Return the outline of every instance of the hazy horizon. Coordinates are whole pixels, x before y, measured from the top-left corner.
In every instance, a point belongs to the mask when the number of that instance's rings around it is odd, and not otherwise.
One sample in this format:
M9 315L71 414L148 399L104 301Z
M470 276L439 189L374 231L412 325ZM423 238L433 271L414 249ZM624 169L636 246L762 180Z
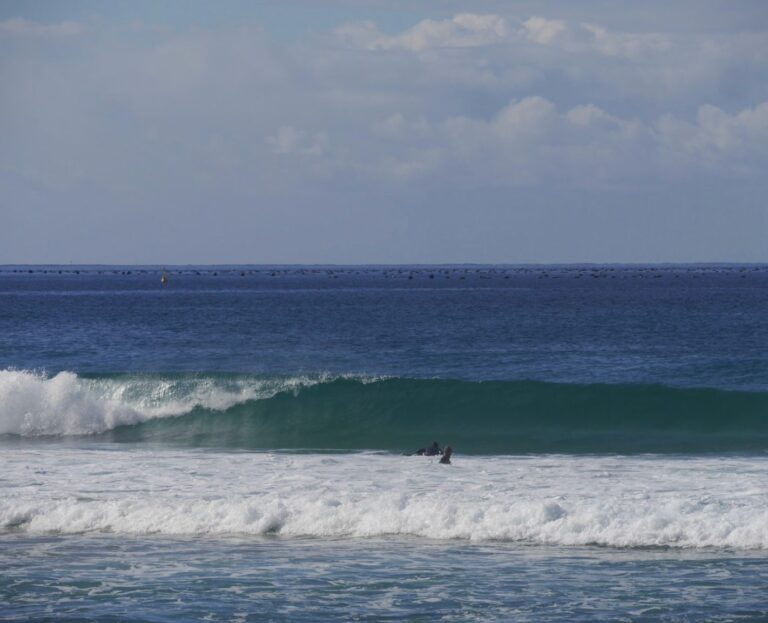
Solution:
M768 262L713 262L554 262L534 263L529 262L507 263L448 262L420 263L362 263L352 264L330 263L164 263L142 264L98 263L50 263L0 264L0 271L38 272L49 269L61 269L89 271L100 269L134 269L138 271L189 270L194 269L209 270L223 270L256 269L265 270L280 269L303 270L311 269L316 270L335 269L339 270L422 269L428 270L446 268L542 269L561 268L569 269L595 267L602 268L653 269L674 268L714 268L733 269L745 267L767 267Z

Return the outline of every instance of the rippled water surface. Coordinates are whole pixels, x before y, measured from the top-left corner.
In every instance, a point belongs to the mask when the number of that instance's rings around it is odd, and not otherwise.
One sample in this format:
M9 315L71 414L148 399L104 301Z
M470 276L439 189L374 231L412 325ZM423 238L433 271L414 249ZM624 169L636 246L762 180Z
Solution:
M119 538L114 536L32 537L20 536L0 540L0 599L7 604L3 619L162 621L191 620L237 621L416 620L469 621L513 620L518 621L729 621L768 620L765 592L768 585L768 566L762 556L726 551L677 552L666 550L537 547L503 544L450 543L408 539L342 540L262 538L250 539L170 539L162 537Z

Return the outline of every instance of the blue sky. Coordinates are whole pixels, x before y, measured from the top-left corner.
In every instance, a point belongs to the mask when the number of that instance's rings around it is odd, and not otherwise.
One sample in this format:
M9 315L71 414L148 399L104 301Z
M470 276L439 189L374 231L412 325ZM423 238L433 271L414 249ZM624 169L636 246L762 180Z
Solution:
M768 261L768 180L768 3L760 1L619 2L382 1L180 2L6 2L0 4L0 218L0 263L315 263Z

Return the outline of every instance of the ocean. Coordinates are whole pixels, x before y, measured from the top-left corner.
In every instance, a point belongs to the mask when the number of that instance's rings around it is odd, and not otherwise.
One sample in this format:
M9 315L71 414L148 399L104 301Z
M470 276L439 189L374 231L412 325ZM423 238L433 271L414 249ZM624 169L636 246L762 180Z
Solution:
M0 619L14 621L741 621L768 620L768 265L356 266L0 266ZM454 450L450 465L413 453L435 441Z

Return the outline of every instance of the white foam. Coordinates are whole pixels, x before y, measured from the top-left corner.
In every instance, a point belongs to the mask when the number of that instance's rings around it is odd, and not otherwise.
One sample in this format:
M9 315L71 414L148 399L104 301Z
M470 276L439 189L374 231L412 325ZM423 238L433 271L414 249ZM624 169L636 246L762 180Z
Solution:
M765 458L573 457L456 457L453 466L442 466L432 459L383 455L293 455L266 453L216 453L200 451L153 451L145 448L86 450L47 446L42 449L0 448L5 480L0 481L0 531L75 533L94 531L126 534L203 535L263 535L271 532L285 536L352 537L408 535L439 539L501 540L568 545L715 547L768 550L768 462Z
M271 397L280 391L297 390L301 387L330 380L326 377L265 378L245 377L231 379L210 377L185 377L171 378L131 377L90 379L82 378L71 372L61 372L51 377L44 374L25 370L0 370L0 434L13 434L25 436L58 435L78 435L98 433L122 425L133 424L150 419L184 414L197 407L216 410L223 410L248 400Z

